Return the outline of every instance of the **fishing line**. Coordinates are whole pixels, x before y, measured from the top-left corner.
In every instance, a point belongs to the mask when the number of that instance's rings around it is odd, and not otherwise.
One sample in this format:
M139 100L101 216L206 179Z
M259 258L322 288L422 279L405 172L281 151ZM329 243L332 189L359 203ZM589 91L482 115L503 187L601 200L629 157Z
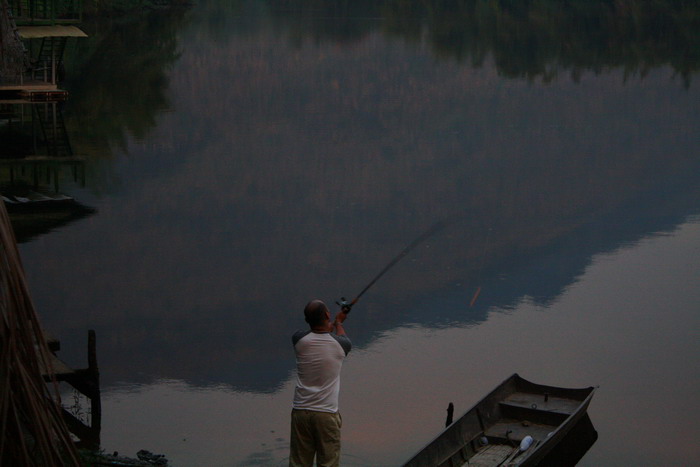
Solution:
M360 297L370 288L387 272L412 250L417 246L441 230L446 226L446 222L442 220L434 224L405 248L382 269L372 280L351 302L347 302L345 297L341 297L340 302L336 301L345 313L349 313L353 305L356 304Z

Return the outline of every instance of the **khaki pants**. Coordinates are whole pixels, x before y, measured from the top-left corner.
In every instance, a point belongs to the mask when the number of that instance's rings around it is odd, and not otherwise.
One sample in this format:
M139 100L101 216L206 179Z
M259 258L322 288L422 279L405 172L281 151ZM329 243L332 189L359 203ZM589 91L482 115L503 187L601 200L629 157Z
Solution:
M317 467L336 467L340 465L340 450L341 446L340 435L342 420L340 413L331 413L297 409L293 409L291 419L290 458L289 467L312 467L315 454Z

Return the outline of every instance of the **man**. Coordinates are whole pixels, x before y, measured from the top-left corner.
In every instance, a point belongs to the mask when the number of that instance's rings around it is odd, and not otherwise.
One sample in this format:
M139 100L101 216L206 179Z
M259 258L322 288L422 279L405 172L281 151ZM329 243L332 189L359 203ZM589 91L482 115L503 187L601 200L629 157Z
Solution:
M305 319L311 329L295 333L292 338L296 356L297 368L297 378L292 413L290 447L290 467L311 467L316 456L317 467L340 466L340 432L342 421L338 408L338 399L340 384L340 373L343 361L351 349L351 342L345 334L343 323L348 315L344 309L337 313L332 323L329 308L320 300L313 300L307 304L304 310Z

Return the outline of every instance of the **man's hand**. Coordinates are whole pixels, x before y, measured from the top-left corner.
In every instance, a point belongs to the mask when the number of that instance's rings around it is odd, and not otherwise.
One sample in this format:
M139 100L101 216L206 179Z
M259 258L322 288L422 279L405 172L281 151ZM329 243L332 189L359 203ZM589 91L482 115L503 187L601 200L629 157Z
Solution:
M333 326L337 335L342 336L340 335L345 335L345 332L342 324L345 320L347 317L347 313L343 311L341 311L336 314Z
M335 317L335 322L338 322L343 323L347 317L347 312L343 311L341 311L337 313Z

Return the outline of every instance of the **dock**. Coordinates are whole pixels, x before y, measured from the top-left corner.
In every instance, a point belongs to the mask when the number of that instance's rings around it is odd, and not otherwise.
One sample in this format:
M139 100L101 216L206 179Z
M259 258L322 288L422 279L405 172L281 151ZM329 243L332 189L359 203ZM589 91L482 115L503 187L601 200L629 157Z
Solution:
M89 423L67 409L64 403L62 407L62 415L70 431L79 440L75 444L80 448L99 449L101 425L101 402L99 378L99 372L96 353L96 335L94 330L88 330L87 358L88 364L87 368L75 369L60 359L56 354L60 349L60 341L53 337L47 338L50 354L50 361L48 367L42 369L43 378L48 383L54 380L58 382L65 382L89 400Z
M4 31L4 41L8 42L3 49L7 64L0 71L0 96L7 97L19 96L34 101L58 101L67 99L68 92L57 87L62 75L64 54L68 40L75 38L84 38L88 35L77 26L81 21L81 8L78 2L67 2L52 0L31 0L22 2L9 2L9 9L4 3L0 13L0 31Z

